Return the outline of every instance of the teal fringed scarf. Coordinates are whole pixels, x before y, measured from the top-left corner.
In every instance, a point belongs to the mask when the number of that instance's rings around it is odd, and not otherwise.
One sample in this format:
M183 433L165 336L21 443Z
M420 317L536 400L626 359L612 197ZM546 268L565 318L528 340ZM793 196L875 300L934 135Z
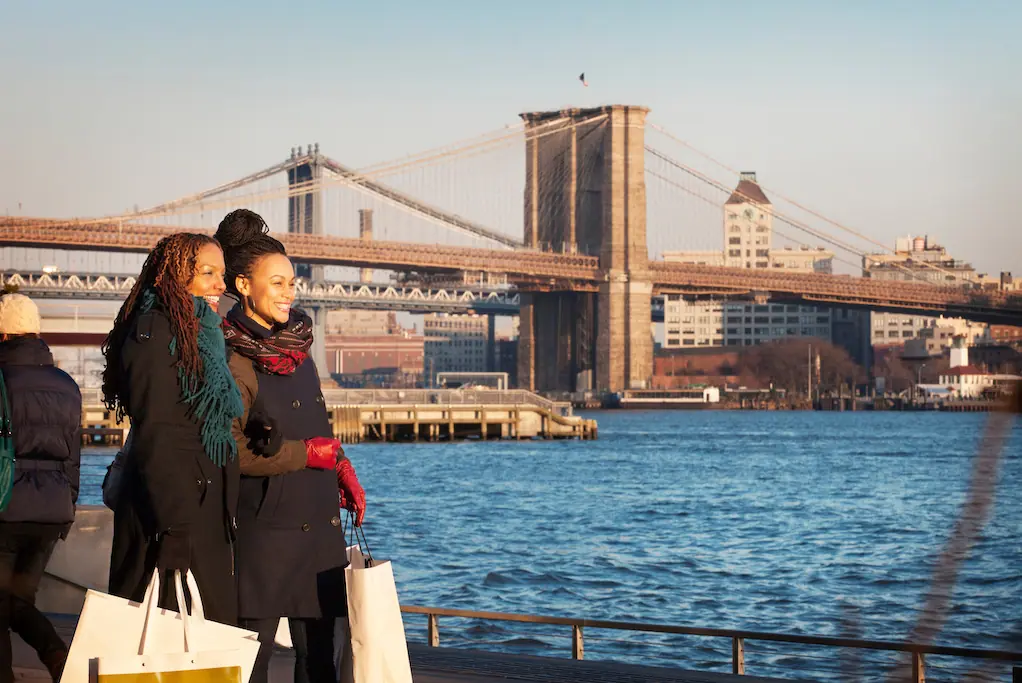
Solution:
M204 450L212 462L218 466L224 466L228 459L234 460L237 450L231 429L234 418L242 417L243 409L241 395L227 364L225 344L220 317L201 297L195 297L195 314L199 321L198 346L203 368L203 377L187 377L183 368L179 368L178 374L184 403L190 405L190 414L193 420L201 421L201 434ZM143 295L140 312L148 311L157 301L156 291L149 289ZM177 338L172 338L168 352L173 356L177 349Z

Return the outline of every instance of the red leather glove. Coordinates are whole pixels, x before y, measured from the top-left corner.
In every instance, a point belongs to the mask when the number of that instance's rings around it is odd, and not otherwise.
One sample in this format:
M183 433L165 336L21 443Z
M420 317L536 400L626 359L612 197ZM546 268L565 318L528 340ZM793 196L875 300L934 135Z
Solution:
M366 505L366 500L364 491L358 480L353 467L347 458L342 458L337 461L336 468L340 506L355 513L355 526L362 526Z
M335 439L324 437L315 437L305 441L307 456L306 467L320 469L335 469L337 461L337 454L341 446L340 442Z

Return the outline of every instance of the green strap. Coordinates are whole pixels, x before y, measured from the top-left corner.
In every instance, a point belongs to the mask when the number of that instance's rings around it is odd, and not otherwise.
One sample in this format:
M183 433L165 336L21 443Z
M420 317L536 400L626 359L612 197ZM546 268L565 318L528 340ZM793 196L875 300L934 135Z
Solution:
M0 370L0 449L10 448L13 452L13 436L11 430L11 408L3 372Z
M15 454L12 427L12 413L6 383L3 374L0 370L0 512L5 511L12 497L15 469Z

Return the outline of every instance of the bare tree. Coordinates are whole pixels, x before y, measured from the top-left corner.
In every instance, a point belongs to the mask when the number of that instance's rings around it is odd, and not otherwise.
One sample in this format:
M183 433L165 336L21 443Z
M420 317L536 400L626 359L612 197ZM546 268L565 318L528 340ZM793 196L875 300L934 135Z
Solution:
M809 372L813 372L813 385L824 391L836 390L840 386L850 386L864 378L866 373L856 364L845 350L821 339L803 337L783 339L747 349L739 361L739 374L755 376L762 384L772 383L775 388L782 388L791 393L805 393L808 389ZM820 361L820 377L816 377L815 358L818 354ZM810 364L810 344L813 360Z

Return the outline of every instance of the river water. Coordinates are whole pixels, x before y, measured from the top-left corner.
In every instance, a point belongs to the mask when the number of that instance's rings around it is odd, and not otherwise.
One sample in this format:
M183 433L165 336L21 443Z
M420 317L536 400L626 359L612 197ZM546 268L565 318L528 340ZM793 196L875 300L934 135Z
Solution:
M668 412L607 411L589 414L600 422L598 441L472 442L409 445L367 444L347 448L368 496L365 533L375 557L392 559L402 604L819 635L898 640L910 633L930 583L934 560L944 545L964 501L985 415L916 413ZM1009 635L1022 624L1022 420L1016 419L1003 461L993 513L957 580L939 644L1022 650L1022 641ZM728 639L670 636L586 629L585 657L729 671L731 645ZM571 628L440 618L440 644L555 656L570 656ZM746 642L747 674L828 680L848 664L849 650ZM113 451L89 449L83 458L83 502L100 503L99 484ZM928 663L929 680L952 680L969 667L960 660L933 657ZM410 615L406 620L409 640L424 641L425 617ZM893 655L866 655L865 672L875 674Z

